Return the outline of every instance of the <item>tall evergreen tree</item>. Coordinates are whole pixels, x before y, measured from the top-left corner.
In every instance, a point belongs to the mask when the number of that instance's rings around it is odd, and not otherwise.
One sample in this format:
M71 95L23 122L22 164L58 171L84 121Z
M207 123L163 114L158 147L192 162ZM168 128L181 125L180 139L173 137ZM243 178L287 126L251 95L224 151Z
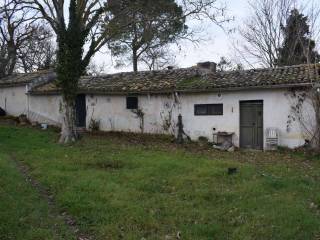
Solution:
M112 51L113 55L117 56L130 55L131 61L133 65L133 71L138 71L138 62L141 56L148 51L160 48L167 44L175 41L180 36L186 33L185 19L182 7L177 5L174 0L120 0L116 6L111 10L116 17L122 9L126 9L128 13L127 15L120 18L116 18L108 25L109 29L115 30L120 29L118 25L127 27L123 29L109 42L109 46Z
M297 9L293 9L291 13L286 22L286 26L282 26L282 30L284 38L282 46L279 50L279 57L277 61L277 66L287 66L301 64L307 64L312 63L319 62L320 58L319 53L315 50L316 44L314 40L310 36L310 27L308 23L308 17L303 15Z

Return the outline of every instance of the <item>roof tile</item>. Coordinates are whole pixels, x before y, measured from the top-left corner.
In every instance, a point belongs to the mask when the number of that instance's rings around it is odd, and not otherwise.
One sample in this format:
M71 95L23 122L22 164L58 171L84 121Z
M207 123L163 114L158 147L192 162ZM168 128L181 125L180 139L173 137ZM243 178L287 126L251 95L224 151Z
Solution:
M299 65L287 67L260 69L255 69L238 71L222 72L205 72L196 67L169 70L155 71L149 71L120 73L98 76L85 76L80 79L79 84L79 91L83 93L107 93L111 94L134 93L170 92L175 91L188 91L192 92L240 89L276 87L287 87L294 86L309 85L313 82L320 81L320 64L314 65ZM41 94L46 93L56 93L59 91L54 82L38 85L32 89L32 92ZM18 80L11 80L17 82Z

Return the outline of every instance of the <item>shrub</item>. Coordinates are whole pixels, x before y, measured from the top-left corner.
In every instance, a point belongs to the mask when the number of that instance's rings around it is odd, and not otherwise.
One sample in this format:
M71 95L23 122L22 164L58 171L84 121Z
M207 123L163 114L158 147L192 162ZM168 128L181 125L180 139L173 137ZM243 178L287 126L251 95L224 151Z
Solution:
M91 119L89 126L89 130L92 131L99 131L100 129L100 120Z

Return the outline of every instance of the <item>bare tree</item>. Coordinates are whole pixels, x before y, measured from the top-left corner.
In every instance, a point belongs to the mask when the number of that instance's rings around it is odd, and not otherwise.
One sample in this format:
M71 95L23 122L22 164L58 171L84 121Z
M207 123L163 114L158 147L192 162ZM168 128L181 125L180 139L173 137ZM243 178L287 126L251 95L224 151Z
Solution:
M172 50L167 46L163 46L162 48L150 49L149 49L143 54L142 55L140 61L145 64L150 71L153 70L160 70L164 69L168 67L176 67L177 63L176 65L175 57L171 52Z
M249 6L251 11L251 15L239 30L241 38L239 41L234 43L235 50L246 63L252 66L256 63L258 63L266 67L274 67L279 55L279 49L283 40L281 28L285 23L294 4L294 0L258 0L256 1L249 1Z
M25 72L32 72L41 70L45 69L54 68L56 55L56 48L53 42L53 35L50 29L47 29L44 25L42 26L40 25L34 35L23 44L18 50L18 68L21 68Z
M54 57L54 48L51 43L52 33L48 30L43 22L36 22L35 15L30 9L22 9L19 4L12 0L5 0L0 6L0 16L1 20L0 31L0 77L12 74L15 70L19 71L30 72L39 70L44 68L48 68L52 65Z
M15 69L18 59L18 52L30 39L35 37L37 33L38 26L34 22L34 14L32 14L30 10L20 8L19 5L12 0L5 0L0 3L0 16L1 20L0 29L0 78L11 74Z

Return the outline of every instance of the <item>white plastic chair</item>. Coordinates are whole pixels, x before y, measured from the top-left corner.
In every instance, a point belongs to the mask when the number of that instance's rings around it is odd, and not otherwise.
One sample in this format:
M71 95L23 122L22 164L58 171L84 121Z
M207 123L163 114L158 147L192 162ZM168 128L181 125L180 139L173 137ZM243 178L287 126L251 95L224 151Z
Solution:
M278 146L279 142L279 132L277 128L267 128L266 131L266 144L268 149L271 150L276 150Z

